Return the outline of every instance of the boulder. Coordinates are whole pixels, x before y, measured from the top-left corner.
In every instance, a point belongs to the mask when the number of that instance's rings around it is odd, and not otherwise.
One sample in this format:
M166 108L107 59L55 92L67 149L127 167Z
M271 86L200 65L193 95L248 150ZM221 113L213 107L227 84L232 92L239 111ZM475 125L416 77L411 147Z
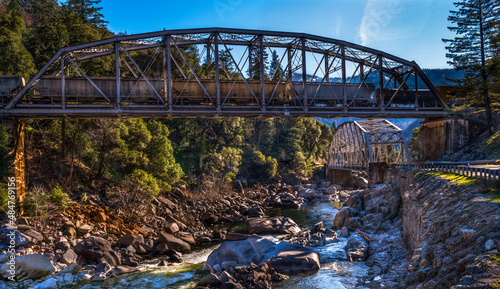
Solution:
M48 279L39 284L36 288L39 289L53 289L57 288L57 280L54 278L48 278Z
M384 219L382 214L368 214L363 217L363 229L368 232L371 233L376 233L379 229L383 223Z
M198 284L198 285L202 286L211 285L209 286L214 286L220 284L221 282L218 276L213 273L210 273L210 274L204 277Z
M121 266L116 266L111 272L112 275L116 276L125 274L132 273L140 271L140 270L135 267L120 265Z
M345 252L346 250L348 260L352 262L355 261L362 261L366 260L368 253L368 242L360 236L356 234L354 234L349 237L346 245L344 248Z
M368 183L367 179L366 179L362 177L359 177L354 180L354 186L358 188L364 189L368 187Z
M345 221L349 218L358 216L359 212L355 209L347 206L341 209L335 216L334 221L334 225L335 229L340 229L345 226L344 225Z
M253 236L246 240L234 241L227 241L222 243L220 247L212 252L207 259L204 270L212 270L213 268L228 267L229 261L234 265L244 265L257 264L262 262L266 263L272 268L281 272L295 273L296 272L306 272L319 269L320 264L319 259L319 255L314 251L296 244L285 242L277 242L261 237Z
M127 247L127 246L134 245L136 242L136 236L128 234L127 234L118 240L118 243Z
M106 222L107 218L106 214L103 212L99 212L97 213L91 218L95 221L101 223Z
M169 248L180 252L190 251L191 250L191 246L186 242L176 237L165 232L161 232L160 235L159 242L162 243L166 244Z
M37 279L42 278L55 272L56 268L54 267L46 256L39 254L28 254L30 255L16 256L15 259L16 260L10 259L7 263L3 264L0 269L0 274L6 279L10 276L15 275L17 280L21 282L28 279ZM14 262L12 261L15 261L15 264L9 264Z
M353 208L358 211L363 211L363 198L356 194L354 194L347 200L346 205L347 206Z
M75 263L77 262L78 255L71 249L69 249L60 257L59 262L60 262L64 264L68 264Z
M386 184L378 184L371 188L364 196L364 202L365 210L366 214L382 214L385 219L391 219L397 216L401 202L401 196L398 190L394 187L390 185Z
M44 239L43 235L40 233L31 229L26 231L25 230L24 234L31 237L34 244L38 244L42 242Z
M93 226L85 224L86 225L84 225L77 227L77 231L82 234L90 233L93 229Z
M178 235L179 238L184 241L191 245L197 244L192 234L187 232L179 232Z
M279 252L267 261L270 267L280 272L285 273L289 273L306 272L315 271L319 270L320 266L319 255L315 252L308 249L300 246L296 246L296 248L292 248Z
M333 185L329 187L325 190L325 192L326 194L331 195L335 195L337 192L337 188Z
M10 228L3 228L1 229L0 230L0 244L5 245L7 245L11 244L16 246L17 247L28 247L33 244L33 238L23 233Z
M73 249L76 253L84 258L98 263L102 261L105 261L112 266L120 265L120 259L116 252L112 249L108 241L104 239L99 237L92 236L85 239L76 245Z
M179 231L179 226L175 223L170 223L170 224L165 227L167 228L165 228L168 233L173 234Z
M253 218L249 219L245 222L248 233L253 234L292 234L297 233L301 231L300 227L295 223L292 219L284 217L272 217L270 218Z
M285 184L293 186L300 185L301 181L297 174L293 173L286 173L288 174L284 174L281 176L283 181Z

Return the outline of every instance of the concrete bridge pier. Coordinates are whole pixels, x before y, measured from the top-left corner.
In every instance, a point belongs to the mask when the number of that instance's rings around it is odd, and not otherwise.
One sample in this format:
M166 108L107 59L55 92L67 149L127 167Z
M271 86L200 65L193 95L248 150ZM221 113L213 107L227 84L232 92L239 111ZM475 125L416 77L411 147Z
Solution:
M341 185L343 187L353 187L354 185L354 180L352 174L352 170L346 169L327 169L326 174L326 179L331 182L335 184Z
M436 160L448 153L456 151L469 144L487 130L487 125L478 121L457 117L451 117L449 118L425 119L420 125L420 136L419 147L420 145L419 158L420 161L429 161Z

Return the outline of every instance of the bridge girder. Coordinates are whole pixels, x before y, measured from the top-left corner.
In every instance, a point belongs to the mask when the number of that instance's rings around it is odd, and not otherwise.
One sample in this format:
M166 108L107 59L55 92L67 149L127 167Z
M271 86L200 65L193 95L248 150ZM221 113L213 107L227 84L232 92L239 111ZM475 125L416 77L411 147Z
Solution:
M286 117L304 117L308 116L327 117L349 116L368 117L441 117L449 114L448 107L417 64L381 51L340 40L300 33L220 28L166 30L141 34L118 36L109 39L63 48L25 85L15 89L17 94L1 93L0 117L36 118L139 117L221 117L225 116ZM281 76L278 80L274 78L278 71L266 72L257 80L243 73L248 65L250 75L257 65L264 70L263 51L272 49L282 52L279 68ZM97 58L107 57L115 54L114 67L115 74L107 78L92 76L92 71L87 71L78 64ZM215 80L208 72L205 76L196 69L204 63L190 63L182 52L186 45L203 46L202 56L206 52L206 69L216 67ZM133 52L149 51L152 55L147 67L141 67L134 59ZM219 57L221 49L229 53L233 72L229 74ZM150 68L161 58L162 76L151 75ZM425 84L426 88L410 87L406 82L411 76ZM377 85L366 83L367 78L373 73L378 73L379 81ZM312 62L316 81L312 81L304 75ZM182 75L182 79L174 79L172 69L177 69ZM300 80L294 79L293 71L301 71L303 76ZM331 75L337 73L339 82L330 82ZM395 84L393 90L386 87L391 83ZM352 81L357 72L359 82ZM67 75L71 66L74 76ZM52 69L58 62L60 69ZM222 80L220 73L225 74Z

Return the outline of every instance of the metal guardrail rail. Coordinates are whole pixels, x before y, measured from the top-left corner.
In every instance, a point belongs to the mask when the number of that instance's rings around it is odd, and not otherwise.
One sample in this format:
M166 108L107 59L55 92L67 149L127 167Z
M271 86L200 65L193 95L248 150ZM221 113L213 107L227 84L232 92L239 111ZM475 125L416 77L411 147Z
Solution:
M456 165L426 164L406 164L394 166L398 169L421 170L425 170L445 172L453 173L462 175L491 182L496 182L500 183L500 170L494 170L490 169L482 168L471 167L466 165Z

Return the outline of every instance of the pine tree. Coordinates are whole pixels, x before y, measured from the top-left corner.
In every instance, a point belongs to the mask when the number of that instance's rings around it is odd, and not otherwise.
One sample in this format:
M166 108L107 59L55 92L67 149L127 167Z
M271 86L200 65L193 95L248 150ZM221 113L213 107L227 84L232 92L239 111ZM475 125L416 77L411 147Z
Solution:
M260 48L258 47L254 47L252 51L252 68L251 66L252 78L254 80L260 80L261 78L261 74L260 53ZM268 69L268 54L264 49L263 53L264 73L265 73L264 78L265 80L269 80L269 76L264 72Z
M272 79L272 81L280 81L282 77L283 73L283 70L280 64L280 60L276 50L273 50L271 58L270 68L269 70L269 74Z
M20 75L26 78L34 71L34 65L32 57L22 42L22 36L26 29L22 10L17 0L11 0L7 7L7 11L0 14L0 74L7 75Z
M33 25L31 26L31 30L27 38L26 45L28 50L33 56L37 70L39 69L53 57L59 49L66 45L69 41L69 36L65 25L64 25L60 6L59 6L55 0L40 0L33 2L31 8L33 19Z
M450 11L451 15L447 19L455 25L447 28L458 35L453 39L442 39L447 44L446 48L449 52L445 55L451 59L448 63L454 66L456 70L460 70L464 72L464 78L456 80L457 85L468 88L479 89L479 95L474 95L471 100L476 101L481 98L485 107L488 126L491 134L493 131L493 119L491 109L489 93L489 84L490 78L488 65L488 61L493 57L492 44L492 32L499 16L498 1L494 0L462 0L453 4L459 9L456 11Z

